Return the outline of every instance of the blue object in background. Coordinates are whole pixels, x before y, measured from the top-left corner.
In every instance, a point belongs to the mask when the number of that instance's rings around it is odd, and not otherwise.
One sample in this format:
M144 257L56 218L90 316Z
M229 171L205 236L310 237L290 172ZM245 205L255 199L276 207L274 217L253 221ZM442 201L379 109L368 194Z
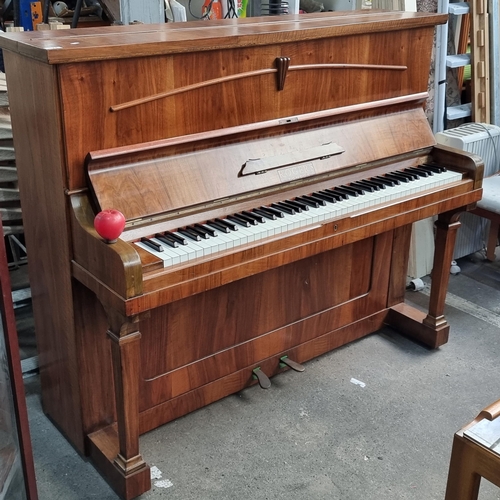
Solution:
M31 10L31 0L19 0L19 14L20 16L19 20L20 26L24 28L24 31L33 31L33 26Z

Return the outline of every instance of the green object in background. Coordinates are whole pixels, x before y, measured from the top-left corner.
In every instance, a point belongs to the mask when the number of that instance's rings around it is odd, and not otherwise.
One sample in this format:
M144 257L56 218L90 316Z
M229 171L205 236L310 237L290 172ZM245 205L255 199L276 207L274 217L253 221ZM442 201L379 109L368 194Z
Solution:
M238 18L246 18L247 14L247 10L248 0L241 0L241 5L239 1L238 3L238 7L237 12Z

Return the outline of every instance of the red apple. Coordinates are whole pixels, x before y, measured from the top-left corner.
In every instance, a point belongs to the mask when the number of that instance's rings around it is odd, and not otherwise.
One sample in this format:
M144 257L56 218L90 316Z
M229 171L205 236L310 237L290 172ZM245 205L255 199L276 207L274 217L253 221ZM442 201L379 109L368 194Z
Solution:
M125 217L120 211L113 209L108 209L102 211L97 214L94 220L94 226L98 234L108 243L114 243L122 233L125 226Z

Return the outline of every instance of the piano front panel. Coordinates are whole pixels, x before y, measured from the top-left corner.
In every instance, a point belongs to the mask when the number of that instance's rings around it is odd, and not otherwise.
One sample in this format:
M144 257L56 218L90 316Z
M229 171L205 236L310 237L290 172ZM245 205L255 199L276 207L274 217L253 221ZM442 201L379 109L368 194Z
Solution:
M126 59L113 61L85 62L64 65L59 69L65 133L71 140L66 145L69 190L85 186L81 160L88 152L230 127L396 97L409 95L427 91L427 70L421 71L426 67L433 28L425 27L411 30L339 37L257 47L248 47ZM358 64L408 66L406 70L370 69L314 69L288 72L283 91L277 91L277 75L273 73L210 85L115 112L110 111L111 106L223 77L242 73L275 68L276 57L291 57L290 66L308 64Z
M141 321L141 379L141 411L247 367L250 373L260 360L283 353L287 350L374 314L386 308L390 266L386 257L392 253L393 233L389 232L371 238L283 266L153 310L150 319Z

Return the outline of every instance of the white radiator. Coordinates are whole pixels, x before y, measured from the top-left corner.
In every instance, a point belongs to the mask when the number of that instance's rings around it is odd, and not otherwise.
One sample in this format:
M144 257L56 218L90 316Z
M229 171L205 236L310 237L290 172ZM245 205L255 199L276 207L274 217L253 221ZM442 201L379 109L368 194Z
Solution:
M437 143L476 154L482 158L485 164L484 177L490 176L500 171L500 127L490 124L470 123L456 128L437 133L436 138ZM489 224L489 220L465 212L460 218L461 226L458 230L454 253L454 259L460 258L482 250L486 245Z

